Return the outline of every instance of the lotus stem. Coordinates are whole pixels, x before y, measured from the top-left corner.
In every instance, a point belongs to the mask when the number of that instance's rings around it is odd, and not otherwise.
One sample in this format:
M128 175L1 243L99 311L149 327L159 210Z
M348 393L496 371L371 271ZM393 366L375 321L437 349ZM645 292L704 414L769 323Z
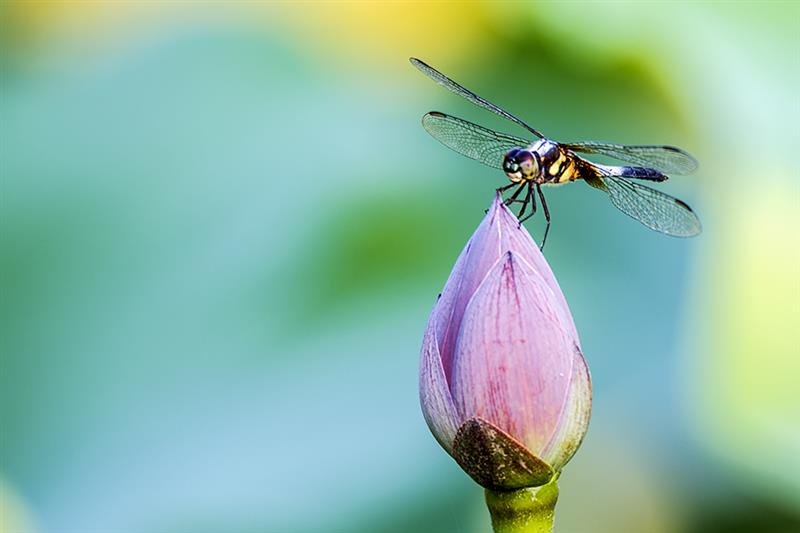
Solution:
M558 496L558 489L555 477L550 483L539 487L522 489L511 491L494 491L489 489L485 491L487 505L490 512L494 533L552 533L554 521L554 511Z

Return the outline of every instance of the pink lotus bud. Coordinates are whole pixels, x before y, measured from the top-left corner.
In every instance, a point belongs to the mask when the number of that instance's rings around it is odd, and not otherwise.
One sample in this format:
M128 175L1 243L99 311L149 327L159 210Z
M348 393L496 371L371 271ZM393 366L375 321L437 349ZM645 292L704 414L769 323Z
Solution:
M591 405L591 381L569 308L549 266L534 241L497 195L488 213L460 255L430 317L421 352L420 375L420 400L426 421L435 438L476 482L492 490L509 490L547 484L573 456L587 430Z

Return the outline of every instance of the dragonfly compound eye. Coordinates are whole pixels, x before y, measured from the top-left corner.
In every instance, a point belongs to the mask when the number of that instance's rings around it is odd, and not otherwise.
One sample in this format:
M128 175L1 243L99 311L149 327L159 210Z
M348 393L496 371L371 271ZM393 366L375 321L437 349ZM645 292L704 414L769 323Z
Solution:
M538 172L539 165L537 160L531 152L526 150L520 150L516 156L516 161L523 176L528 179L534 177Z
M515 148L505 154L503 160L503 170L508 173L509 172L516 172L519 168L519 164L517 160L517 156L521 151Z
M522 174L520 165L517 159L518 155L523 152L515 148L506 153L503 159L503 170L512 182L519 182L522 178Z

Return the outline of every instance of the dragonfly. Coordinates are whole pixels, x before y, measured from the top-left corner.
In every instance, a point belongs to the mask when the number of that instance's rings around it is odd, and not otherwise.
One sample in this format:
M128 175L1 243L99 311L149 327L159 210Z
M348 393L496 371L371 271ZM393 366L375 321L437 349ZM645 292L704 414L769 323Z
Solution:
M511 183L497 189L500 194L513 189L504 204L522 203L518 218L521 224L536 213L536 195L540 200L546 223L541 246L543 250L552 219L541 187L583 180L589 185L606 193L614 206L652 230L676 237L690 237L701 233L701 225L697 216L685 202L642 184L637 181L662 182L668 179L667 174L685 175L697 170L698 163L689 153L671 145L625 145L592 141L564 143L553 141L515 116L464 87L421 60L411 57L410 62L433 81L465 99L522 127L534 139L528 139L491 130L460 118L435 111L424 114L421 123L428 133L448 148L491 167L503 170ZM605 165L593 162L577 154L585 154L606 156L634 166Z

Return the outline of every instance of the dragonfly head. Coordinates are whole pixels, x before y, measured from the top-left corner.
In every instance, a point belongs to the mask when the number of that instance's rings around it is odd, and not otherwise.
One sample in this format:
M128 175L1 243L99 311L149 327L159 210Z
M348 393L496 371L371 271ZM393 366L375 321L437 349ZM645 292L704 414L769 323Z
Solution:
M520 148L514 148L505 154L503 161L503 169L510 180L514 183L520 183L524 181L532 181L539 175L540 164L538 154L529 150Z

